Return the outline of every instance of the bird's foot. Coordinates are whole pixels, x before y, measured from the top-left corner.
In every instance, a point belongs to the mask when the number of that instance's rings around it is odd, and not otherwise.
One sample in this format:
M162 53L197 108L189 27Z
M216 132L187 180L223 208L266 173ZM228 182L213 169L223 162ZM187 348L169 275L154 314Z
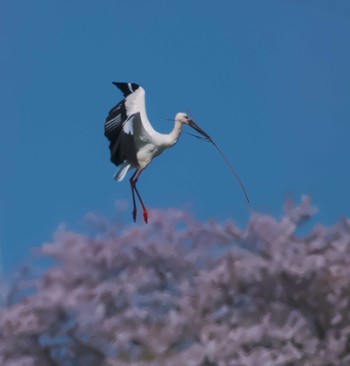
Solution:
M132 213L134 223L135 221L136 223L137 212L136 208L135 208Z
M148 212L149 211L145 210L143 212L143 217L146 224L148 223Z

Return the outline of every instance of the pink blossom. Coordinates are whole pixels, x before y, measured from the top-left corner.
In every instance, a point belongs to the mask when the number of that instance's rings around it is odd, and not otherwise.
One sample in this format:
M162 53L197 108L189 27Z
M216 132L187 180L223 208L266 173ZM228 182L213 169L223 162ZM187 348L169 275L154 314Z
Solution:
M21 299L14 303L8 299L7 305L0 309L0 364L4 366L69 366L92 365L113 366L190 365L197 366L344 365L350 364L350 318L349 314L350 284L350 220L343 219L331 228L317 224L308 234L298 235L300 225L317 213L309 197L303 196L300 205L288 200L285 206L286 216L279 218L255 212L245 228L239 228L232 220L223 224L213 221L201 223L183 210L173 209L151 211L152 221L149 225L125 227L121 221L113 222L90 213L84 220L93 227L91 236L60 228L51 242L42 245L41 254L55 261L43 274L28 282L25 274L7 293L13 298ZM28 294L27 284L34 286Z

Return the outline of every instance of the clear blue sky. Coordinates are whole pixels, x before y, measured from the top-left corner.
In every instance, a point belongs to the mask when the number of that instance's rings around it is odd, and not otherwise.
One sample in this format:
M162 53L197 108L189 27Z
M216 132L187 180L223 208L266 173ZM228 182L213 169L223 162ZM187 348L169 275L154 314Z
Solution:
M191 110L200 125L216 140L239 172L253 201L248 207L239 187L219 156L211 146L184 135L177 146L155 160L141 178L139 187L149 207L189 207L201 219L215 218L222 221L230 216L242 224L254 209L278 214L286 197L310 193L319 209L318 220L327 224L335 222L341 215L350 216L349 186L350 128L349 100L350 96L350 2L346 0L276 0L197 2L185 0L174 1L60 0L4 0L0 12L0 100L1 122L0 145L1 167L0 194L0 239L5 270L9 269L27 257L31 249L50 239L58 224L65 222L70 227L78 227L82 217L89 211L96 211L108 216L113 216L116 200L131 198L128 181L118 184L112 180L115 168L109 161L108 143L103 134L103 125L107 112L122 96L110 81L131 81L141 84L146 90L148 116L156 128L163 132L169 131L173 125L167 120L180 111Z

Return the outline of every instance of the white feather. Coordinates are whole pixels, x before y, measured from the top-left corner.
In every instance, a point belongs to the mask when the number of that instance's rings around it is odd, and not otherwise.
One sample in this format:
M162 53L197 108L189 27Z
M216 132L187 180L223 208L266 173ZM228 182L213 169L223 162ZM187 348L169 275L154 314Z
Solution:
M114 179L119 182L123 180L131 167L131 165L129 163L125 162L121 167L114 175Z

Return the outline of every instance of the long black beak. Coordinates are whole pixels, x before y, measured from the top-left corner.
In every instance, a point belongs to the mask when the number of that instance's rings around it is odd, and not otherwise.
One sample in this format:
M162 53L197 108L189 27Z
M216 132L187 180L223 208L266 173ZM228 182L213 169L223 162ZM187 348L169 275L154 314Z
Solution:
M211 142L213 142L212 138L203 130L191 119L190 118L188 125L189 123L189 126L195 130L203 136L208 140Z

